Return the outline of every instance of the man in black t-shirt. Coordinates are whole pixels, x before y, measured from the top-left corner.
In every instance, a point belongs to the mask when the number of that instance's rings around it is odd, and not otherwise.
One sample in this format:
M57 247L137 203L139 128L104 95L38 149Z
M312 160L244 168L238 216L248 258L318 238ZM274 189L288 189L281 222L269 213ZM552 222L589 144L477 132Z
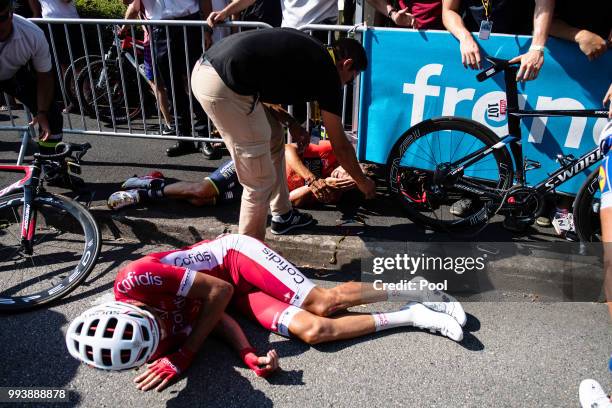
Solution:
M309 101L318 101L325 126L338 161L355 181L359 189L370 199L375 195L375 183L365 176L358 164L354 150L345 135L341 119L342 105L342 85L348 83L367 66L367 57L361 44L351 39L341 39L330 49L307 34L287 27L244 32L227 37L212 47L196 65L192 75L192 85L194 94L221 134L235 163L239 181L244 186L238 232L264 240L268 205L272 213L272 232L278 235L313 222L312 217L292 209L286 182L284 156L284 136L281 123L288 127L294 140L303 148L309 140L309 134L278 105L304 104ZM264 109L264 102L271 109Z
M522 34L531 34L533 28L533 38L528 52L513 58L510 62L520 62L520 67L517 74L517 81L528 81L536 78L544 62L544 48L548 35L553 15L555 0L535 0L535 9L533 0L443 0L443 6L442 17L444 26L459 40L462 62L464 66L474 69L480 69L481 58L479 46L472 36L472 32L478 32L481 39L485 41L489 33ZM533 26L530 26L531 15L533 18Z

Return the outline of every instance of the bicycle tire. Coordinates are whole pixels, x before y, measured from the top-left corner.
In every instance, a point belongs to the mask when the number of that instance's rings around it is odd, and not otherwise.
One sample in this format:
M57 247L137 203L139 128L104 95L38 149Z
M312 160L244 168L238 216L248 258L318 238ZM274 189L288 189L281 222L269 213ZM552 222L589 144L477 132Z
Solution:
M65 296L76 288L89 274L95 265L100 252L101 242L100 231L93 217L86 208L77 202L61 196L48 193L41 193L34 198L32 209L36 216L36 229L34 235L33 255L25 255L20 240L21 215L24 199L23 194L14 194L0 198L0 312L18 312L32 309L48 303ZM9 279L27 276L25 281L14 284ZM70 255L73 247L75 255ZM46 284L43 279L52 282Z
M75 73L77 79L79 74L87 65L87 57L90 62L101 60L102 57L98 55L91 55L88 57L85 56L77 58L67 69L65 73L63 78L64 86L65 91L69 101L73 106L78 107L79 103L76 89L78 85L75 84Z
M600 200L597 194L599 190L600 172L599 167L591 172L581 187L573 203L573 214L575 230L581 242L601 242Z
M433 182L433 170L440 164L451 162L483 147L493 147L500 139L488 128L473 120L456 117L441 117L426 120L412 127L402 135L392 148L387 163L387 181L389 193L400 202L408 218L415 223L434 230L455 233L472 233L479 230L490 218L490 210L482 200L463 191L453 191L451 186L436 186ZM466 182L500 190L508 189L513 181L513 163L507 148L492 149L491 155L486 156L469 169L471 176L463 175L458 178ZM465 216L451 216L450 207L455 201L467 198L478 204ZM467 150L461 146L466 134L473 139ZM489 169L484 166L492 157L496 164ZM427 161L433 165L417 167L415 163ZM429 137L437 139L437 143L431 144L425 139ZM438 145L438 155L440 163L436 163L435 145ZM461 133L461 139L452 136ZM445 211L452 218L446 219ZM433 199L443 195L445 199ZM425 151L426 147L432 148L430 152ZM443 161L443 157L448 156L448 161Z
M109 90L106 86L106 81L102 81L101 87L96 86L93 91L90 83L89 70L84 68L77 77L78 90L89 116L96 117L95 107L97 103L98 109L98 115L100 120L108 123L112 123L113 115L116 123L123 123L133 119L140 114L141 110L137 85L134 81L139 79L131 78L126 71L124 76L126 89L127 101L124 92L120 74L117 67L110 63L106 64L108 75ZM90 64L92 79L96 82L100 77L101 73L104 68L103 61L99 60ZM108 95L110 90L111 102L109 103ZM94 105L94 90L96 103Z

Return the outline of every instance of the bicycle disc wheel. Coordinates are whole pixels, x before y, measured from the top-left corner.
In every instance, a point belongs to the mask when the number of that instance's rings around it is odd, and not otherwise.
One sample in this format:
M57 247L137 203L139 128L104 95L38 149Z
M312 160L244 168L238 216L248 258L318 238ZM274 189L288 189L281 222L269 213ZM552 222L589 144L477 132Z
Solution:
M21 224L24 198L22 194L14 194L0 198L0 311L6 312L31 309L66 295L77 287L89 274L96 262L100 249L101 241L99 229L91 214L79 203L60 196L44 193L36 197L31 208L34 213L36 225L33 240L33 251L31 255L26 254L21 243Z
M99 60L90 64L90 68L81 70L77 79L78 87L83 103L87 108L90 115L95 117L95 110L97 105L99 117L101 121L112 123L113 115L116 122L121 123L135 118L141 111L138 88L135 82L137 79L131 77L131 72L127 71L124 72L125 85L125 93L118 68L110 62L106 64L106 70L108 79L102 75L104 71L103 61ZM90 83L89 69L92 77L94 86Z
M77 78L81 71L86 67L87 63L87 59L84 55L83 57L78 58L69 66L64 75L63 81L65 90L70 103L76 107L80 106L79 105L77 93L77 86L75 79L75 73ZM89 61L91 62L96 61L102 58L98 55L89 55Z
M584 242L601 242L600 200L599 182L600 180L600 170L598 166L588 177L580 189L574 201L573 208L574 225L580 240Z
M493 146L500 140L491 130L476 122L468 119L451 117L443 117L424 121L411 128L401 136L392 149L387 164L388 173L387 180L390 193L400 201L408 216L413 222L435 230L459 233L469 233L486 223L499 204L479 193L483 188L501 194L501 190L509 188L513 180L513 166L508 150L504 147L498 148L467 167L456 176L448 176L449 172L458 168L460 159ZM452 205L463 207L462 213L458 214L456 209L451 210Z

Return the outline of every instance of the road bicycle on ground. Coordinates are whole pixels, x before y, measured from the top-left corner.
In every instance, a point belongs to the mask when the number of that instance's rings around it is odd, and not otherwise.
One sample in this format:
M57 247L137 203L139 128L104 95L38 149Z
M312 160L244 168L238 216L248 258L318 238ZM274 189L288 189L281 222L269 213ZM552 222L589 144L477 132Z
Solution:
M598 146L577 159L570 155L558 155L559 168L546 178L533 185L526 185L526 172L540 167L540 163L524 158L522 150L520 120L525 117L555 117L559 116L592 117L607 117L607 110L521 110L518 106L518 92L515 79L518 66L502 59L486 58L493 65L476 76L480 82L504 71L509 134L501 139L488 127L469 119L451 116L425 120L406 131L393 146L387 164L387 182L390 193L399 200L411 220L430 229L462 235L475 235L497 214L507 216L509 224L520 229L533 223L543 210L546 195L603 158ZM598 240L597 172L595 170L581 189L574 204L575 223L580 239L587 241ZM451 206L464 199L466 211L460 215L452 215Z
M57 145L61 151L53 155L34 154L34 161L28 166L0 165L0 172L23 172L25 177L0 191L0 312L22 311L42 305L64 296L76 288L89 275L97 260L101 245L100 231L93 217L83 205L72 199L46 191L43 182L46 174L65 171L64 165L78 166L81 158L91 146L87 144L62 144Z

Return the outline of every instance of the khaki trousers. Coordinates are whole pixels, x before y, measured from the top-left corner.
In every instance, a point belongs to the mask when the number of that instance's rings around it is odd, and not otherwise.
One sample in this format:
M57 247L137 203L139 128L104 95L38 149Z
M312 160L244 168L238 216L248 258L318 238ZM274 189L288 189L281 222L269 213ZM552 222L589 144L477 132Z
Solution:
M256 103L253 110L254 96L239 95L226 86L213 67L198 61L194 68L191 81L193 93L221 135L235 163L238 178L244 189L242 195L239 224L239 232L264 241L268 210L269 207L273 216L288 213L292 208L289 198L288 186L286 181L284 151L284 133L281 125L260 102Z

